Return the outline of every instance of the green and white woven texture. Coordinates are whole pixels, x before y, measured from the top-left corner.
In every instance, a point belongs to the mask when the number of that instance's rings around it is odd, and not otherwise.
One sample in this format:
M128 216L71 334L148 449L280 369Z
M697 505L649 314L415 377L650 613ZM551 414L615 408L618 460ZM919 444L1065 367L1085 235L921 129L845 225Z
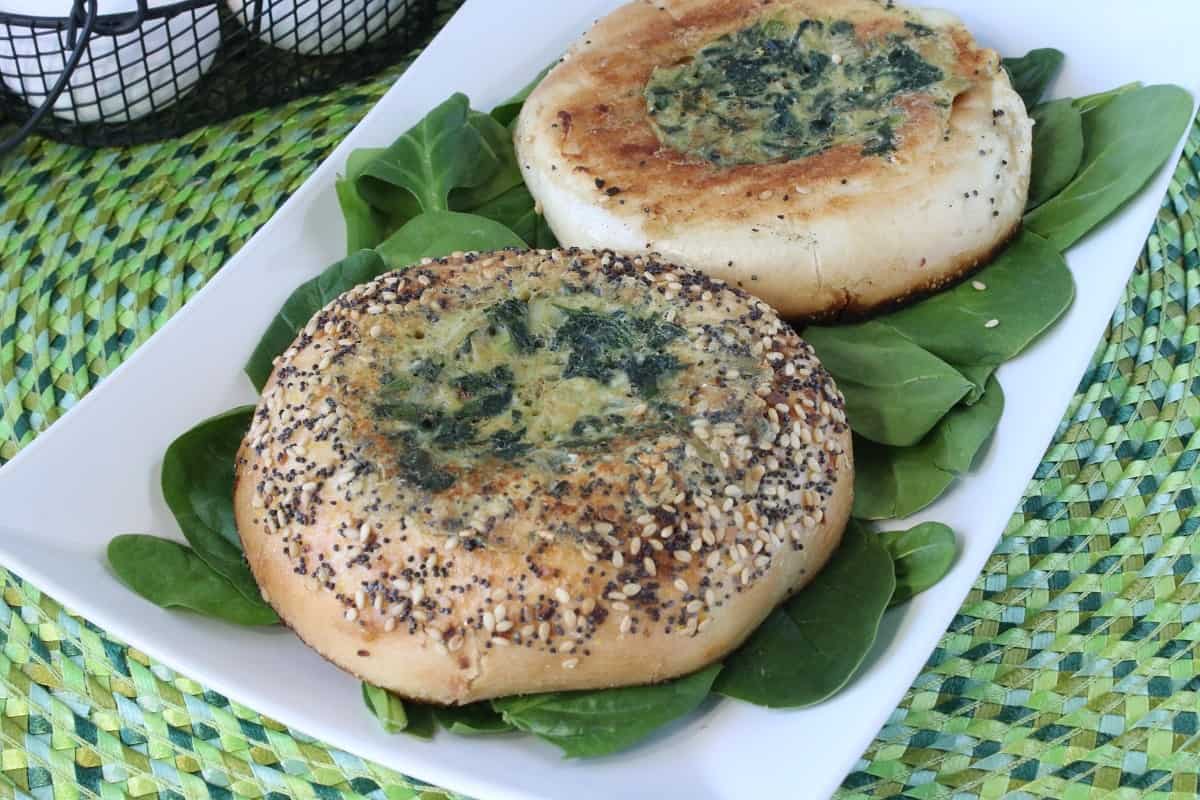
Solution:
M1200 123L1196 124L1130 284L1076 396L995 553L927 665L839 792L839 800L878 798L1164 798L1195 798L1200 791L1200 513L1194 482L1200 475L1200 364L1195 357L1200 328ZM0 164L0 465L25 446L157 330L258 229L390 85L403 66L367 82L211 127L168 143L95 153L35 140ZM167 798L441 798L455 796L325 745L236 704L128 647L20 579L0 568L0 798L152 797ZM780 796L804 798L805 775L795 775Z

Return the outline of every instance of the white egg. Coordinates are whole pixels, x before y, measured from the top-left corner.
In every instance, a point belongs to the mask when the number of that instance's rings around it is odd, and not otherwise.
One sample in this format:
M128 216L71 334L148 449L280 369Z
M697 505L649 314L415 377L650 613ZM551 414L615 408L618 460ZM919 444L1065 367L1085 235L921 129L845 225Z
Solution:
M257 31L258 38L273 46L306 55L325 55L354 50L396 29L414 0L261 0L262 21ZM252 28L256 0L227 0L230 9L242 24Z
M169 106L194 87L210 67L220 44L218 11L215 5L172 15L164 19L147 19L135 30L115 36L92 34L89 44L52 109L54 116L81 123L131 121ZM6 86L33 107L40 107L59 78L72 53L66 30L54 31L0 23L0 73ZM69 17L73 0L0 0L0 11L51 17ZM136 0L98 0L99 15L126 13L137 9ZM150 8L170 5L177 0L147 0Z

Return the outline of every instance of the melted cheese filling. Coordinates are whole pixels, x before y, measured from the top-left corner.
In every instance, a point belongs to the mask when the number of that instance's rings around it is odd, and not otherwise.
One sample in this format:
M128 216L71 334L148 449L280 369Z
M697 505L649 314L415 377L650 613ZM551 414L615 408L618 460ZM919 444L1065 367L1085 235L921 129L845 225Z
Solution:
M643 91L651 123L660 142L668 148L721 165L755 164L804 158L841 145L856 144L864 155L888 155L907 116L897 99L918 93L931 96L948 118L952 99L967 86L952 74L956 48L946 31L923 26L898 12L883 25L866 32L847 20L804 19L795 24L778 19L763 20L707 44L682 65L656 68Z
M768 379L757 360L728 352L721 363L699 347L686 329L667 319L667 310L650 301L629 303L626 297L543 287L514 295L490 293L439 313L433 325L419 317L400 327L393 318L380 317L383 328L346 367L355 388L346 399L364 406L358 416L371 421L375 441L387 443L381 461L394 463L402 480L436 493L450 488L463 473L502 460L554 471L576 459L579 452L619 449L622 443L690 429L684 412L697 394L718 387L745 396L756 381ZM716 340L737 341L733 333L715 329Z

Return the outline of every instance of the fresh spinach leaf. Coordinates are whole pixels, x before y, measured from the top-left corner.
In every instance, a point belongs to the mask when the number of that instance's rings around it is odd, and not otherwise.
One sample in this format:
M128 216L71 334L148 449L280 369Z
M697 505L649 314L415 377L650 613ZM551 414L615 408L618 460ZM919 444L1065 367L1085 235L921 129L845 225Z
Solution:
M926 507L940 496L958 476L970 470L975 458L998 424L1003 408L1003 392L994 376L988 379L986 391L975 405L958 405L917 445L909 447L886 447L857 436L854 440L855 478L854 516L864 519L884 519L905 517Z
M1082 165L1074 178L1063 190L1027 215L1024 221L1030 230L1044 237L1060 251L1064 251L1118 209L1144 186L1169 156L1192 120L1192 97L1184 88L1159 84L1129 91L1086 113L1083 118L1084 150Z
M335 183L335 190L346 227L347 237L347 256L363 249L373 248L386 238L391 223L386 215L369 204L359 193L356 186L357 180L369 162L386 150L383 148L360 148L351 152L347 160L346 175L338 178Z
M407 702L405 706L408 723L404 732L412 736L427 740L432 739L436 731L437 725L433 710L434 706L422 703Z
M738 650L726 659L725 668L713 686L716 693L769 707L797 707L813 705L833 695L851 679L873 644L883 614L893 594L895 579L892 560L879 538L854 519L847 526L841 543L827 564L804 589L775 610Z
M386 733L393 734L402 732L425 740L432 739L436 729L433 706L421 703L407 702L385 689L375 686L364 681L360 684L364 703L368 710L377 720Z
M889 326L921 347L951 364L1000 364L1018 354L1060 317L1070 305L1074 296L1074 286L1070 271L1058 250L1041 237L1025 230L993 262L971 279L909 307L880 318L876 324ZM860 434L881 441L866 431L859 430ZM852 428L856 421L851 413Z
M261 391L271 374L274 359L285 351L314 314L340 294L387 271L387 266L379 254L371 250L362 250L330 266L316 277L300 285L288 298L269 326L245 365L244 370L257 390Z
M995 364L981 364L963 365L955 364L955 368L961 372L972 384L972 388L964 398L962 402L966 405L973 405L981 399L985 391L988 380L994 373L999 366Z
M497 106L491 111L491 116L504 126L510 125L517 117L526 99L549 72L549 71L560 62L557 60L540 71L536 77L510 98Z
M521 237L530 248L552 248L558 246L558 242L542 215L537 213L533 197L525 186L521 184L488 202L473 209L472 213L500 222Z
M441 727L452 733L460 735L483 735L507 732L515 729L487 700L462 706L431 706L433 716Z
M353 150L347 162L346 175L337 182L338 199L346 219L349 251L376 247L405 224L422 213L436 211L474 212L482 206L482 215L501 222L520 221L528 213L530 227L536 221L530 196L527 210L519 204L524 186L509 130L491 116L468 109L464 96L456 94L389 147Z
M1082 161L1084 145L1081 113L1070 99L1061 99L1038 105L1030 112L1034 122L1032 143L1033 151L1027 208L1034 208L1054 196L1072 180Z
M243 406L203 421L175 439L164 454L160 480L162 493L185 537L197 555L252 602L260 602L261 593L248 567L237 530L232 497L233 492L236 454L251 421L254 406Z
M936 522L926 522L904 531L889 531L878 534L893 561L896 579L896 586L889 604L893 606L901 604L940 581L951 568L957 552L957 546L954 532L948 525Z
M454 189L481 186L500 167L496 154L489 146L484 134L473 122L467 96L457 93L432 110L413 127L365 165L356 182L359 194L371 205L396 217L415 216L416 211L448 210L450 193Z
M1114 89L1080 97L1073 100L1075 107L1082 113L1087 113L1102 106L1116 97L1144 86L1140 81L1134 81L1123 85Z
M514 247L524 247L525 243L513 232L502 224L477 215L445 211L425 212L409 221L379 246L376 252L390 270L414 264L427 257L442 257L456 251L486 251Z
M479 132L486 153L480 162L486 166L487 177L476 185L466 186L452 189L449 198L449 209L461 211L472 211L479 206L489 202L517 187L524 185L510 131L490 116L476 111L470 111L469 124Z
M561 748L567 757L592 757L610 754L629 747L664 725L693 711L706 698L721 666L714 665L696 673L660 684L591 691L562 692L506 697L493 700L492 704L508 724L518 729L535 735Z
M1064 61L1064 55L1061 51L1051 48L1040 48L1029 51L1025 56L1002 59L1002 64L1009 74L1013 86L1024 102L1027 108L1031 109L1038 103L1048 86L1060 69Z
M119 579L133 591L163 608L179 607L241 625L271 625L280 622L275 612L261 600L251 600L190 549L173 541L140 534L124 534L111 539L107 549L108 561Z
M855 325L834 327L808 327L803 336L814 347L821 362L832 375L845 398L847 415L853 431L878 443L900 446L915 444L953 407L971 390L970 382L946 362L898 333L894 328L876 320Z
M405 703L398 697L384 689L363 681L361 685L362 698L367 708L378 721L383 730L390 734L402 732L408 727L408 719Z

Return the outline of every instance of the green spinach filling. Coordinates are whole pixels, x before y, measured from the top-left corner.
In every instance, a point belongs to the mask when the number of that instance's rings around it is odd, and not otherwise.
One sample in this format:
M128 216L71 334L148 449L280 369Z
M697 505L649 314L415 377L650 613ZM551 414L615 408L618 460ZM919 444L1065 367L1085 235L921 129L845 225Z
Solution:
M528 302L512 297L486 309L476 324L464 326L460 341L443 352L401 353L393 370L383 375L372 401L378 426L399 452L397 467L402 478L434 493L451 487L456 477L451 467L491 457L513 462L536 451L600 446L621 435L645 434L677 424L674 404L657 399L666 381L686 365L668 347L685 335L682 327L651 314L640 316L623 309L572 307L540 301L539 322L532 321ZM574 387L565 399L559 383L580 378L596 384L590 388ZM638 419L631 419L627 411L641 402L649 410ZM594 402L596 397L608 397L612 402Z
M901 95L919 92L931 93L948 108L961 83L947 74L954 52L951 44L930 27L908 22L896 32L876 39L861 40L849 20L804 20L794 25L774 18L721 37L699 50L686 64L655 69L643 92L651 122L662 145L722 165L754 164L803 158L846 143L859 144L864 155L886 156L896 148L896 131L904 124L905 112L894 100Z
M658 382L664 376L683 367L676 357L662 351L665 346L683 334L683 329L672 323L648 317L632 317L622 310L611 312L563 308L568 320L557 330L553 345L557 349L568 349L570 353L564 373L564 377L584 376L603 383L609 382L616 371L622 371L643 397L654 397L658 392Z

